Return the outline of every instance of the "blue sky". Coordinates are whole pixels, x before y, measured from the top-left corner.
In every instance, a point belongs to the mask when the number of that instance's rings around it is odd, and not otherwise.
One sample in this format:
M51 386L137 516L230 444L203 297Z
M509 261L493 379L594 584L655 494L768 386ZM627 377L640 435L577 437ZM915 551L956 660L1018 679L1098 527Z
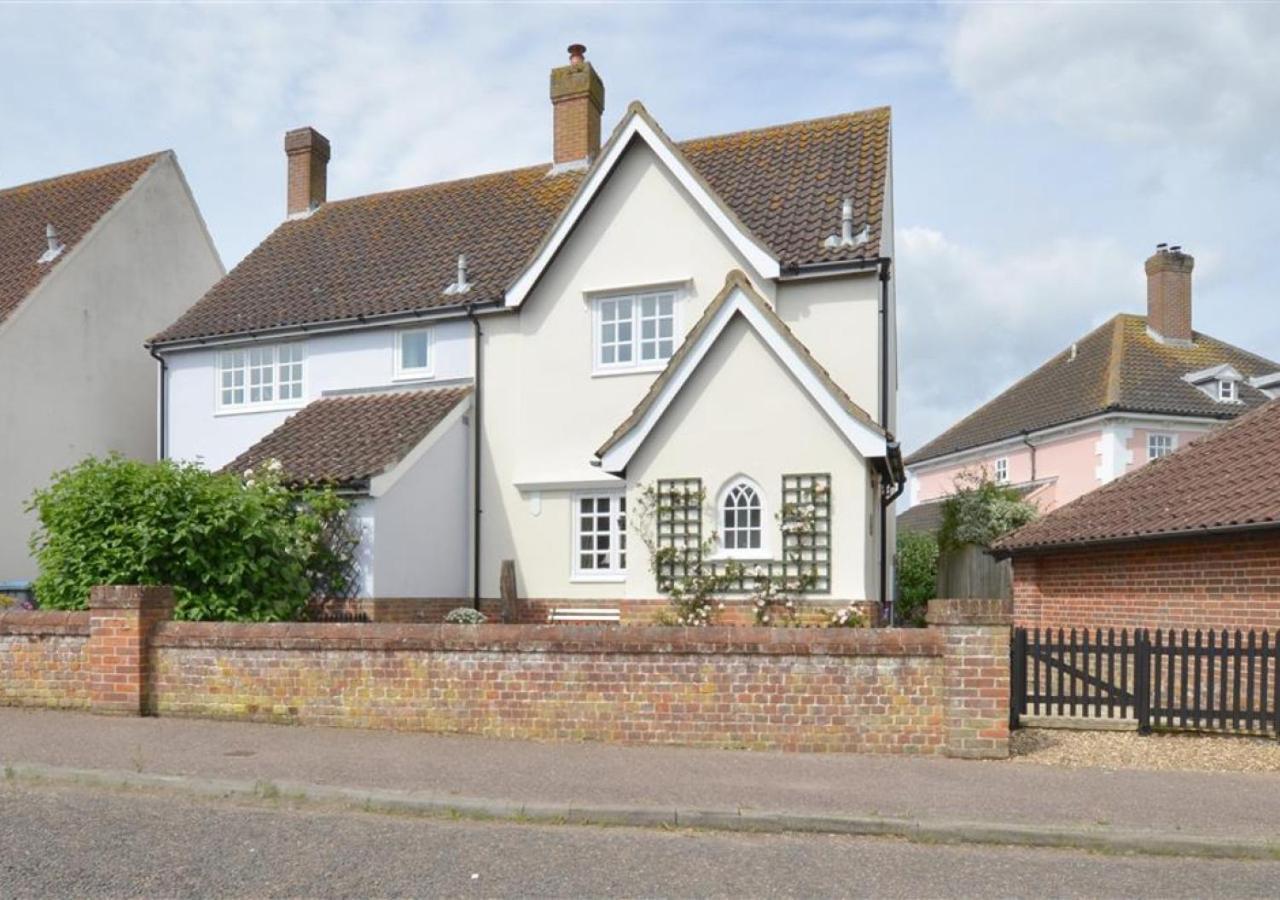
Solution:
M1274 253L1280 192L1280 5L1134 4L1118 5L747 4L683 5L5 5L0 13L0 186L167 148L176 150L226 264L231 267L283 218L284 130L311 123L333 141L329 196L342 197L542 161L551 155L547 70L563 61L565 45L580 40L607 84L606 127L612 127L631 99L640 99L675 139L889 104L893 106L902 372L900 411L903 442L912 449L1116 311L1143 311L1142 261L1159 240L1181 244L1197 257L1195 326L1262 354L1280 359L1280 270Z

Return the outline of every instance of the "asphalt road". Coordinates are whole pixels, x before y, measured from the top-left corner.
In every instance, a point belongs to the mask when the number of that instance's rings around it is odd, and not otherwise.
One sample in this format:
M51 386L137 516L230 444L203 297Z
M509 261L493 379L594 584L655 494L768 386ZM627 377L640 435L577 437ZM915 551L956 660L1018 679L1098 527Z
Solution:
M917 845L898 841L819 836L744 835L464 822L203 801L92 789L1 784L0 789L0 897L183 896L585 896L1036 896L1144 897L1273 896L1280 879L1280 864L1101 856L1069 851Z

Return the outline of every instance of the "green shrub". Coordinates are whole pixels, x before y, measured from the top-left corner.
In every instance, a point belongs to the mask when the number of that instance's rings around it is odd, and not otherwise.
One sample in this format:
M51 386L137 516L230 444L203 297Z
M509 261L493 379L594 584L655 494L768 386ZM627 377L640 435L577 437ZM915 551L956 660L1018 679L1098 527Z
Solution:
M281 484L276 463L244 476L209 472L196 465L165 461L149 464L112 456L105 459L91 458L56 476L50 487L37 492L30 505L40 522L30 542L41 571L35 586L44 608L84 609L92 586L99 584L165 584L174 587L178 618L192 620L276 621L297 619L312 593L341 593L356 545L356 534L347 526L347 503L327 489L290 490Z
M898 582L898 597L896 605L896 617L899 624L919 627L924 625L924 617L928 601L935 597L936 591L939 553L938 542L932 534L907 530L898 531L896 545L896 567Z
M942 523L938 537L938 545L944 550L955 549L968 544L988 547L998 538L1034 520L1039 512L1034 504L1024 500L1016 488L994 482L983 472L962 472L956 479L954 493L944 501L942 509Z
M483 624L487 621L487 617L480 611L469 607L461 607L451 610L444 618L444 623L455 624L476 625Z

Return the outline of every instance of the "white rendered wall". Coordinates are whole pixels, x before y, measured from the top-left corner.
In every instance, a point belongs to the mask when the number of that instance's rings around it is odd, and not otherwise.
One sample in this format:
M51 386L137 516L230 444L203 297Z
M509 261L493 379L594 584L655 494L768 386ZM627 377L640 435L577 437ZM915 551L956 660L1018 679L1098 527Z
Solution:
M220 468L282 423L293 412L327 392L391 386L424 386L437 382L473 377L473 327L467 319L452 319L434 324L432 349L434 374L431 380L395 381L395 328L383 328L317 335L304 338L304 400L287 409L217 412L217 354L225 347L185 350L168 353L168 456L180 460L200 460L211 469Z
M385 494L369 502L377 525L370 595L382 598L462 598L467 596L470 570L469 535L472 525L469 480L469 416L457 420Z
M152 335L171 323L223 275L223 268L174 157L164 155L0 326L0 542L0 580L33 578L37 570L26 545L36 521L22 510L34 490L48 485L53 474L90 456L117 451L133 459L154 460L156 453L157 365L142 345Z
M636 146L621 161L518 314L485 318L484 439L482 446L483 529L481 586L484 596L497 596L500 560L516 559L519 590L531 597L653 596L652 587L642 582L626 585L571 582L570 505L573 490L581 484L619 484L590 464L595 451L640 400L657 374L652 371L594 377L590 294L678 280L687 284L678 312L677 333L682 339L721 288L730 269L742 269L827 370L854 383L845 388L874 415L877 390L875 275L778 287L756 275L645 146ZM694 445L718 447L719 422L706 418L686 437ZM862 573L865 532L857 517L858 531L847 536L859 546L844 572ZM736 392L735 408L756 405L748 391ZM809 434L790 435L791 459L802 458L793 451ZM754 429L768 433L775 424L757 419ZM864 596L861 575L849 594ZM848 459L862 466L851 448Z

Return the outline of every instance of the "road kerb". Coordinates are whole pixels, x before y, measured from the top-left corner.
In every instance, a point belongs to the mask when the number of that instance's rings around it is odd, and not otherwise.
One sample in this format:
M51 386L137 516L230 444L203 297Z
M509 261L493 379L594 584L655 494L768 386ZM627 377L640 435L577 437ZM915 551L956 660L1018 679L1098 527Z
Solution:
M1105 827L1063 826L863 816L847 816L743 810L691 810L634 806L594 806L539 802L523 802L406 791L355 788L287 782L268 782L123 771L57 767L26 763L8 763L2 770L7 781L163 792L198 798L287 803L377 813L547 824L566 824L769 833L814 833L898 838L920 843L1007 845L1126 854L1280 861L1280 842Z

